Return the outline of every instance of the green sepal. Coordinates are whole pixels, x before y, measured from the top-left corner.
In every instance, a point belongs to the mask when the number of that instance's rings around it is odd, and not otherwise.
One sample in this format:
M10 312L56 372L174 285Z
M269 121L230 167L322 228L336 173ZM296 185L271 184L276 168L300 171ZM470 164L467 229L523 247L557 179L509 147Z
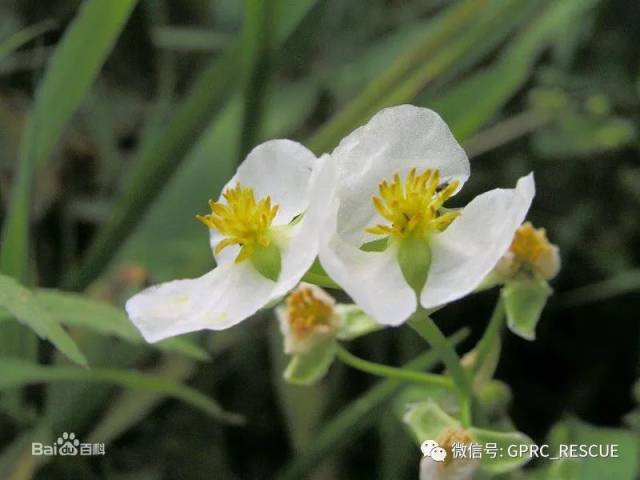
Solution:
M318 382L325 376L335 357L336 353L336 341L332 338L321 342L314 346L308 351L304 353L294 354L283 374L285 380L291 383L299 385L311 385Z
M336 315L340 316L340 321L337 335L337 339L349 341L375 331L381 330L384 326L376 322L363 312L357 305L351 304L337 304L334 309Z
M519 432L501 432L470 427L468 431L473 439L474 443L478 444L484 449L487 443L495 443L498 450L497 458L492 458L484 452L480 461L480 469L493 474L505 473L524 465L529 459L528 455L517 456L507 455L507 448L515 448L519 445L533 445L532 440L527 436ZM436 440L445 428L460 427L460 422L449 415L435 402L431 400L411 405L403 419L413 435L418 445L424 441L430 439Z
M281 255L280 250L274 242L271 242L267 247L260 246L255 249L251 257L251 261L256 270L265 277L273 281L277 281L281 270Z
M455 427L460 426L459 422L448 414L433 400L430 399L422 402L410 404L403 418L403 422L407 425L418 445L429 439L437 439L441 432L448 427Z
M426 282L431 262L431 252L428 240L417 238L411 235L397 242L397 256L400 268L406 281L415 292L419 296Z
M381 252L385 251L388 247L389 243L389 237L374 240L364 243L359 249L366 252Z
M501 293L504 303L507 319L507 324L511 331L517 335L527 340L535 340L535 330L539 319L549 297L554 292L545 281L526 280L508 282L502 289Z

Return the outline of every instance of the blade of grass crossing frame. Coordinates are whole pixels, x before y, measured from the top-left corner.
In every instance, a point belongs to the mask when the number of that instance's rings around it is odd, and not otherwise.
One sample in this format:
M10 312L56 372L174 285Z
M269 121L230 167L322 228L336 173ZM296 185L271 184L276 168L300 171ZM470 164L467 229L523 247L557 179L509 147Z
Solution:
M8 358L0 358L0 390L22 387L36 383L65 382L111 383L126 388L161 394L180 400L219 421L234 425L242 424L244 420L241 416L226 411L217 403L207 396L191 388L164 377L127 370L100 368L89 370L72 367L59 366L49 367L18 359Z
M264 112L265 94L268 87L268 81L273 62L276 13L276 0L245 0L245 27L243 37L244 71L245 78L243 119L239 146L238 163L242 160L255 144L259 136L262 117Z
M329 150L334 147L343 136L355 127L363 123L373 113L372 111L390 91L418 65L424 62L439 49L443 48L451 40L458 37L463 30L486 5L488 0L467 0L450 8L441 16L436 26L428 31L425 38L403 55L374 81L359 95L342 109L339 113L315 134L309 141L309 148L316 153L321 153Z
M130 14L137 0L87 0L68 29L48 64L46 72L37 90L35 101L22 138L21 154L16 177L12 190L7 221L4 227L0 255L0 270L23 281L27 280L28 264L28 230L32 188L36 175L48 159L65 126L93 82Z
M52 20L44 20L44 21L36 23L17 32L4 40L0 41L0 62L4 61L4 58L19 48L42 34L55 28L56 22Z

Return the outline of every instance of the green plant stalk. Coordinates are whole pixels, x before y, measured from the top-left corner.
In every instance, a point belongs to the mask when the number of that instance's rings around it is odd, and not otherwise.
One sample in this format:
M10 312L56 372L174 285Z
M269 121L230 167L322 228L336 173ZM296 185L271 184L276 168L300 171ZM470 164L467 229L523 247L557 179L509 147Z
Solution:
M474 363L473 371L474 375L481 370L485 361L492 349L496 348L501 336L502 331L505 324L505 314L504 303L501 295L500 294L493 311L486 329L482 337L479 341L476 347L476 357Z
M438 354L448 370L457 388L459 397L461 422L464 428L469 428L471 425L471 412L472 392L470 382L466 372L460 363L460 358L451 344L432 320L424 309L419 308L412 316L409 320L409 325L422 337L427 341Z
M302 478L309 478L309 474L331 455L335 455L341 447L348 444L375 422L384 405L400 390L404 382L395 378L383 380L367 392L342 409L338 414L327 422L322 430L314 437L314 441L276 475L276 480L298 480ZM430 351L424 353L401 367L407 370L424 370L432 368L438 363L439 357L435 351ZM468 330L460 330L452 335L449 340L454 346L466 338L468 334Z
M435 52L447 45L449 41L459 33L486 4L488 0L467 0L456 6L443 16L442 21L437 27L435 34L428 33L426 38L414 48L401 57L385 72L368 86L365 90L346 106L328 123L317 132L309 141L309 148L316 153L321 153L329 150L335 146L339 140L354 127L364 122L377 108L383 100L416 66L421 64Z
M238 163L240 163L257 142L264 113L265 97L272 68L275 46L274 38L276 15L275 8L276 0L245 0L245 18L243 40L243 49L245 64L245 86L243 116L238 157Z
M449 389L453 388L453 383L450 377L435 374L425 373L399 368L384 365L362 359L352 354L342 346L338 345L337 350L337 356L342 362L351 367L358 370L377 376L425 384L431 386L435 386Z

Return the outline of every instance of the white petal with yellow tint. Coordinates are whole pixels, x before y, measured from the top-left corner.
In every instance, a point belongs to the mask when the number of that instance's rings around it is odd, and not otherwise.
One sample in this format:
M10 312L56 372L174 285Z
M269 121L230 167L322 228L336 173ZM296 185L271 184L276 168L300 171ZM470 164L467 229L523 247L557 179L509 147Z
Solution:
M360 308L380 324L393 326L401 324L416 310L417 302L415 294L405 280L398 263L395 250L390 248L383 252L365 252L346 241L336 232L336 216L332 215L323 232L319 252L319 259L324 269L352 298ZM337 201L333 206L334 212L337 207Z
M495 189L480 195L475 198L462 210L461 214L443 233L435 235L431 241L431 250L432 260L426 284L421 294L420 301L424 308L435 308L465 296L474 290L494 267L511 243L514 233L525 217L535 194L533 173L518 180L516 189Z
M258 273L248 261L240 264L225 264L196 279L178 280L157 285L149 288L130 298L125 307L130 318L148 342L156 342L166 338L204 329L219 330L228 328L251 316L268 302L275 284Z

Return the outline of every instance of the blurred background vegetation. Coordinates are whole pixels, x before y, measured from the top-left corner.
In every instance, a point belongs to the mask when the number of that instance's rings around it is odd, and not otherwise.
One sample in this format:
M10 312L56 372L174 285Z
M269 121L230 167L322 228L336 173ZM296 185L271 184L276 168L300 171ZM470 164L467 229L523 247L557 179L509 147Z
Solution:
M249 149L266 138L296 138L320 155L384 106L410 103L435 109L443 116L471 156L473 176L457 200L461 204L488 188L513 185L518 176L535 170L538 193L530 217L562 249L563 267L533 343L507 334L497 376L513 388L509 411L517 427L541 443L553 439L597 438L636 444L640 420L632 390L640 368L640 268L640 162L638 136L640 121L640 3L631 0L232 0L3 0L0 4L0 260L0 456L0 478L81 479L369 479L417 478L418 451L388 407L402 388L335 365L323 384L305 389L281 382L283 359L273 316L267 311L232 331L191 335L152 347L145 346L120 309L127 297L149 283L203 274L213 266L207 234L194 218L220 190ZM420 354L424 344L409 331L390 329L356 341L352 351L375 361L398 365ZM497 294L484 292L444 309L435 319L449 335L464 326L472 328L460 351L470 348L482 332ZM74 432L84 441L107 443L105 457L46 458L30 456L31 441L53 441L62 431ZM636 479L636 458L615 463L584 461L571 476L556 474L538 461L536 478Z

